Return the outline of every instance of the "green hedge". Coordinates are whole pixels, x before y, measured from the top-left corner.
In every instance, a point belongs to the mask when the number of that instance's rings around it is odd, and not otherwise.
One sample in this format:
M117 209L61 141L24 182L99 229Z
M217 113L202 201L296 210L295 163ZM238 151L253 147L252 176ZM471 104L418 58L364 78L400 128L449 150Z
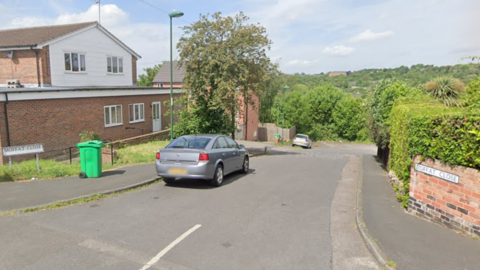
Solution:
M408 193L410 177L410 167L412 163L412 156L421 155L425 158L437 159L449 165L461 165L480 169L480 111L462 108L452 108L431 100L422 100L418 101L406 99L400 99L394 105L391 113L390 146L390 158L389 167L403 183L406 195L401 198L406 203L408 199Z

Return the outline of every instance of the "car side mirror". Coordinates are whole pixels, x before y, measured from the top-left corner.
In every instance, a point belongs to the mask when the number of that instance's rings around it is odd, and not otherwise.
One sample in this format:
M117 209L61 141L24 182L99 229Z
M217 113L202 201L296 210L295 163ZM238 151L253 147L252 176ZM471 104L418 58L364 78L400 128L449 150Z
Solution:
M239 147L241 149L245 149L245 146L242 144L240 144Z

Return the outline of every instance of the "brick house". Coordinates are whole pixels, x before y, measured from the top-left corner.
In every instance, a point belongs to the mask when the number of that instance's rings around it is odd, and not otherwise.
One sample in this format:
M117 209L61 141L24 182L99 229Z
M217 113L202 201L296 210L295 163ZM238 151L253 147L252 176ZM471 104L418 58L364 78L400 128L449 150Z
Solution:
M170 124L170 118L163 115L170 109L163 103L170 101L170 88L135 87L137 74L137 60L140 56L96 22L4 30L0 30L0 147L24 145L42 143L46 152L74 146L80 141L79 134L86 131L95 133L103 140L113 141L165 130ZM178 98L183 91L175 88L174 98ZM8 158L0 156L0 164L8 163ZM33 158L29 156L13 157L18 160ZM12 80L14 84L8 85Z
M25 87L49 87L122 86L131 86L136 85L137 70L136 63L140 56L96 22L86 22L73 24L48 26L14 29L0 30L0 87L8 86L7 80L15 86L19 84Z
M329 72L329 77L342 76L348 76L352 73L349 71L332 71L334 72Z
M21 88L0 90L0 147L24 145L39 143L43 144L45 151L50 151L75 146L80 140L79 134L85 131L91 131L99 135L102 140L112 141L129 138L153 132L164 130L170 123L170 116L164 116L170 106L164 106L163 102L170 100L170 89L130 87L98 87L96 88L33 88L29 89ZM3 164L9 160L0 156L0 164ZM181 94L181 90L175 90L175 99Z
M243 97L239 97L240 108L236 116L236 126L238 131L235 135L237 139L256 140L258 139L259 115L258 111L259 107L259 98L254 94L252 94L248 105L245 104ZM152 82L154 87L163 87L170 88L170 61L164 61L162 66ZM185 72L186 71L178 66L178 61L173 61L173 74L172 83L173 87L183 88Z

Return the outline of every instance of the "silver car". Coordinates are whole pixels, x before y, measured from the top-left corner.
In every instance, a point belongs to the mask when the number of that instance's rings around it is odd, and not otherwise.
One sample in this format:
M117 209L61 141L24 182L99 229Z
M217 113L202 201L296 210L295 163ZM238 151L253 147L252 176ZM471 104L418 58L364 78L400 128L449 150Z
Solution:
M222 135L189 135L182 136L174 140L163 149L157 152L155 161L157 175L162 177L165 183L172 184L178 178L202 179L209 180L213 186L219 186L223 183L224 176L236 171L247 173L249 169L249 154L243 145L238 145L232 138Z
M309 150L312 146L312 143L308 135L301 134L297 134L294 138L292 142L292 146L300 146L305 148L309 148Z

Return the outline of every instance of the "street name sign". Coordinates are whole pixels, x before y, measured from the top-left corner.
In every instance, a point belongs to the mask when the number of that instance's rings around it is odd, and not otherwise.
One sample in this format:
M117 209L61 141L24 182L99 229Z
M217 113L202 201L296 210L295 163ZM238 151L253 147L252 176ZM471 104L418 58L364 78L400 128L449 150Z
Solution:
M30 145L16 146L3 147L3 156L14 156L30 154L34 154L43 153L44 149L42 144L34 144Z
M443 171L433 168L423 165L416 163L415 165L415 169L420 172L433 176L437 177L444 180L454 183L459 183L459 176Z

